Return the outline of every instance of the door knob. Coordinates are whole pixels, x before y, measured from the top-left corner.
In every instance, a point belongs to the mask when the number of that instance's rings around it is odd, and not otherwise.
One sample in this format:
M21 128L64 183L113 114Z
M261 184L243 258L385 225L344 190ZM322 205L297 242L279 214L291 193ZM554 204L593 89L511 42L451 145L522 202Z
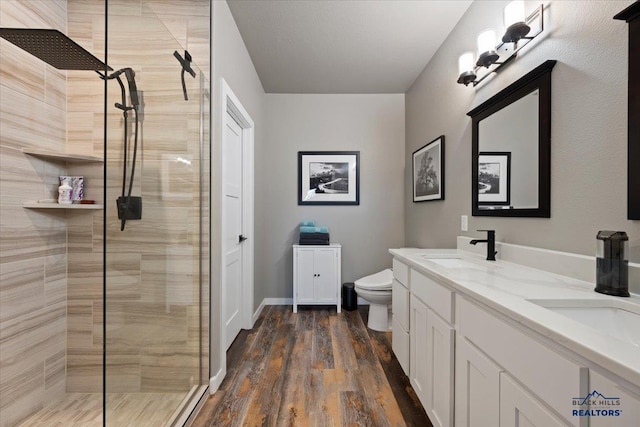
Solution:
M248 238L243 235L239 235L238 238L238 243L242 243L244 241L248 239Z

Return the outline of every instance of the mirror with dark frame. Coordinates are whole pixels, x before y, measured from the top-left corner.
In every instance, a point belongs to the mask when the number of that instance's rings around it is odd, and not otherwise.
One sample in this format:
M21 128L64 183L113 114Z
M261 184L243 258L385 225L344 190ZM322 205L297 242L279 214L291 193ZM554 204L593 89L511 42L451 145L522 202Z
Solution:
M628 173L627 191L628 195L628 209L627 219L632 220L640 220L640 170L637 166L640 161L640 82L637 78L640 68L640 56L636 54L640 49L640 2L636 1L615 16L614 19L626 21L629 26L628 49Z
M468 113L472 120L472 216L523 217L550 218L550 144L551 122L551 72L557 61L548 60Z

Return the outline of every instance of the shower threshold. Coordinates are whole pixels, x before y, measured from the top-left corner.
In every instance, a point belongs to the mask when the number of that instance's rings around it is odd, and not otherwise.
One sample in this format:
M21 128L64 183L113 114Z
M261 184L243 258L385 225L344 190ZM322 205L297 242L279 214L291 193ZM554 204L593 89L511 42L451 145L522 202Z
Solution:
M107 425L115 427L124 426L148 427L171 426L179 414L185 400L185 392L179 393L107 393ZM64 398L56 403L52 403L46 406L20 423L17 427L40 427L44 425L66 427L103 427L103 405L101 393L66 393ZM192 395L194 391L189 391L188 396Z

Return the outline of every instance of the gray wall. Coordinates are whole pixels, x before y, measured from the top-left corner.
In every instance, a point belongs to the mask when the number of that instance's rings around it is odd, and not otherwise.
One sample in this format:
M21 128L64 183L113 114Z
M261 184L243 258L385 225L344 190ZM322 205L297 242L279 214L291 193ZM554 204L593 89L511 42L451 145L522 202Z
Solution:
M627 86L628 24L611 18L632 1L563 1L545 2L545 32L529 46L525 47L517 59L487 83L475 89L457 84L457 58L462 52L473 49L478 32L490 26L501 28L502 11L506 1L473 3L437 53L406 94L406 159L416 149L441 134L446 135L446 201L412 204L410 170L405 171L405 237L407 246L455 248L455 235L477 236L476 229L496 228L499 241L590 255L595 255L595 236L598 229L627 230L635 262L640 258L640 222L626 220ZM471 120L465 113L547 59L559 60L552 74L552 122L551 219L534 219L469 217L469 232L460 232L460 214L471 215ZM534 9L534 3L526 2L527 10Z
M390 267L389 248L403 246L403 198L402 194L404 162L404 94L366 95L309 95L267 94L266 99L266 148L256 156L256 228L259 244L256 248L256 294L277 298L292 297L292 245L298 241L297 226L300 220L314 219L318 224L330 227L332 241L343 244L342 269L343 283ZM360 150L360 206L297 206L297 151Z
M253 120L255 127L254 139L257 152L265 142L263 113L265 93L234 20L225 1L213 1L213 48L214 68L212 109L214 116L213 131L212 158L211 201L212 206L211 273L212 289L211 298L212 304L211 308L212 316L211 332L212 348L218 348L222 346L219 335L220 289L219 283L221 263L220 244L220 186L221 178L220 174L221 120L221 90L220 79L224 78ZM220 367L219 352L213 351L211 357L211 375L215 375ZM255 290L254 301L261 301L264 297L259 288ZM256 251L256 259L260 256Z

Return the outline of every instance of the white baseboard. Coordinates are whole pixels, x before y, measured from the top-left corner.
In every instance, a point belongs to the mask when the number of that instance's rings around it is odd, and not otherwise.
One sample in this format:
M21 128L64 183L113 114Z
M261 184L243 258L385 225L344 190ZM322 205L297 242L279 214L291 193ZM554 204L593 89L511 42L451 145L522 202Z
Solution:
M216 375L215 376L210 378L209 391L210 394L214 394L218 389L222 383L223 380L226 375L226 372L221 369L216 373Z
M262 301L265 306L274 305L292 305L293 303L293 298L266 298Z
M293 298L265 298L262 302L260 306L254 315L254 324L257 319L264 306L277 305L293 305ZM365 300L360 297L357 298L358 305L369 305L369 302Z
M265 300L263 299L259 306L256 310L253 315L252 322L252 328L254 324L255 325L256 322L263 310L266 304L265 305Z

